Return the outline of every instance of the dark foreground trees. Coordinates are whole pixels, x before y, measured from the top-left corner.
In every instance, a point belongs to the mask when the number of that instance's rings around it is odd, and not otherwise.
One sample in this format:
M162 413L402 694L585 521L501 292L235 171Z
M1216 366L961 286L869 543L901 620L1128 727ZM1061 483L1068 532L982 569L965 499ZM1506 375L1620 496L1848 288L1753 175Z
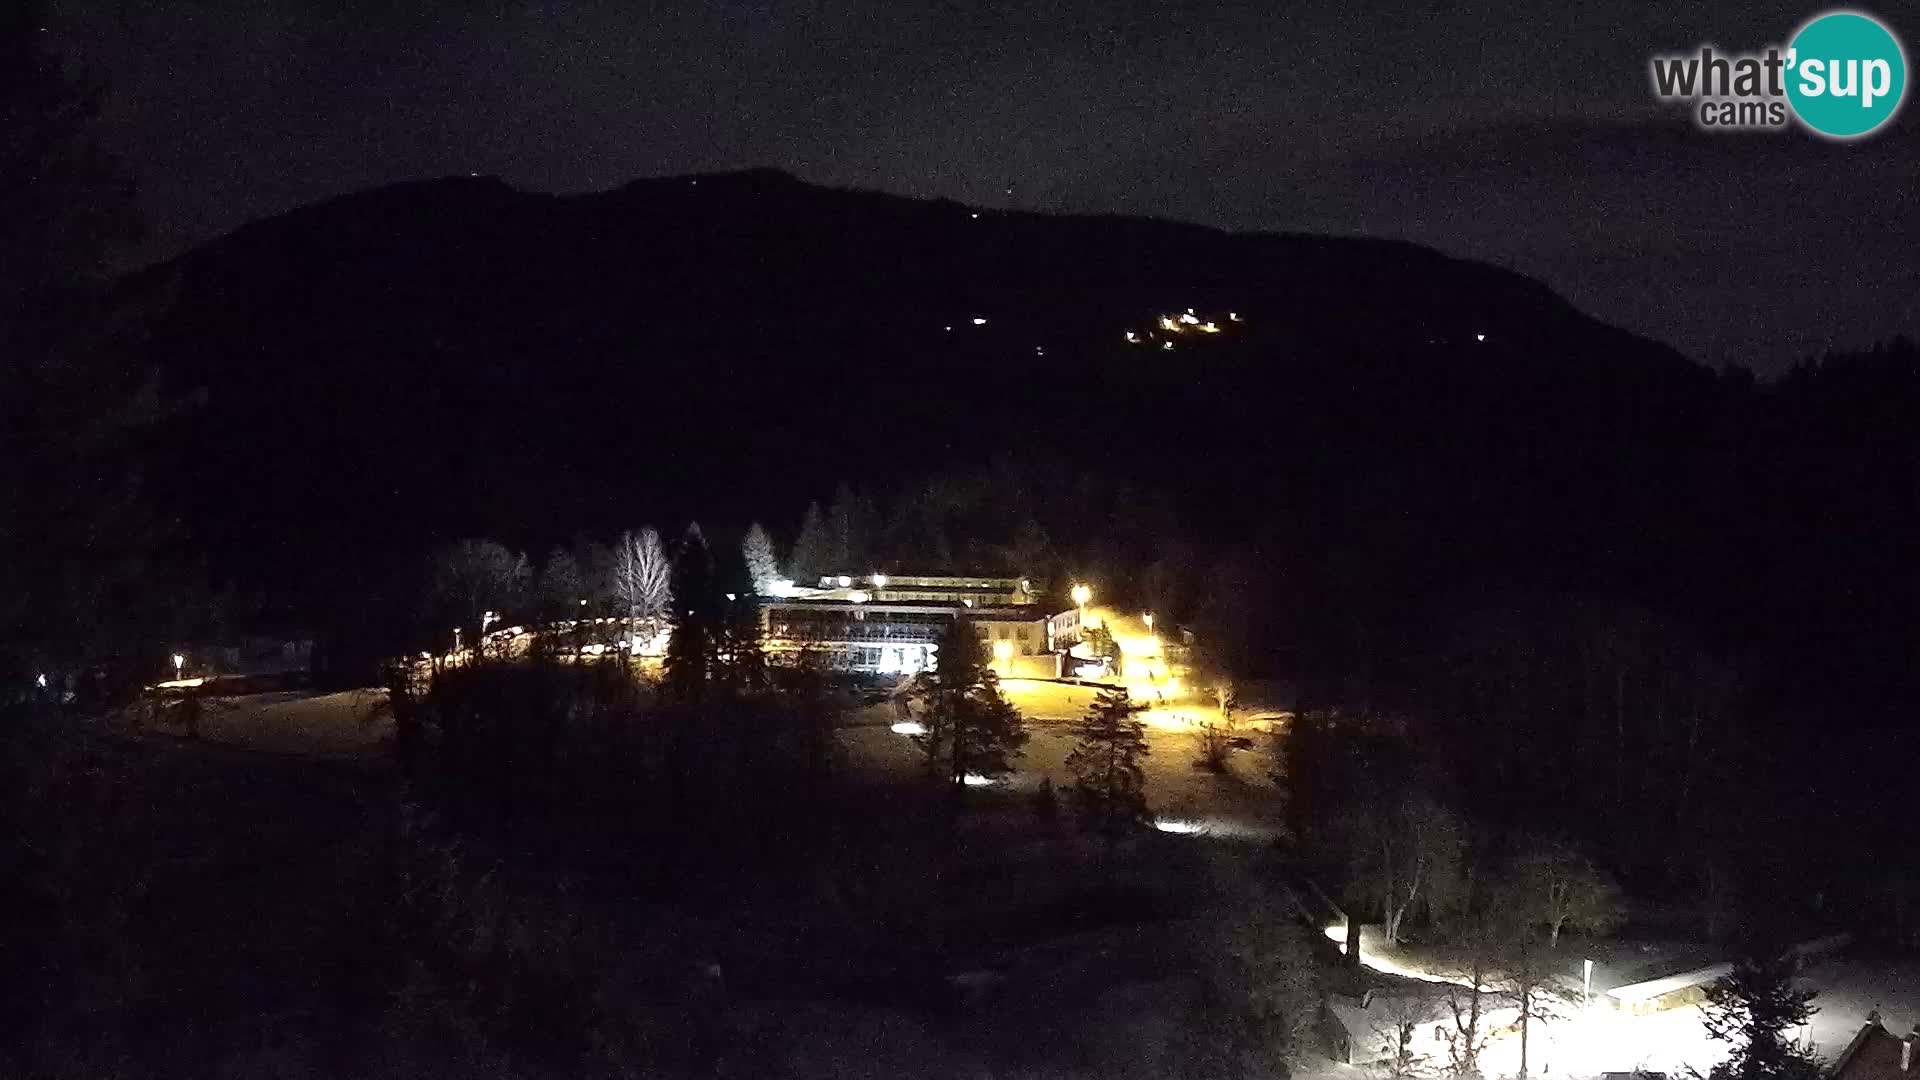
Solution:
M1772 959L1742 959L1732 971L1709 988L1701 1019L1710 1036L1733 1047L1728 1060L1712 1069L1709 1080L1814 1080L1822 1074L1818 1062L1807 1049L1790 1036L1819 1010L1811 1004L1816 992L1795 988L1796 963L1789 956Z
M160 552L169 533L156 510L139 451L169 407L138 353L143 310L108 293L106 276L140 236L132 183L95 137L103 96L70 75L48 48L40 4L16 0L0 7L0 684L6 697L42 672L137 665L141 653L165 655L155 637L186 628L187 600L203 605L204 590L184 593Z
M1319 970L1306 929L1283 890L1272 886L1259 862L1231 852L1211 859L1202 873L1212 900L1193 924L1200 991L1185 1024L1190 1075L1198 1077L1287 1076L1287 1058L1308 1044L1322 1002Z

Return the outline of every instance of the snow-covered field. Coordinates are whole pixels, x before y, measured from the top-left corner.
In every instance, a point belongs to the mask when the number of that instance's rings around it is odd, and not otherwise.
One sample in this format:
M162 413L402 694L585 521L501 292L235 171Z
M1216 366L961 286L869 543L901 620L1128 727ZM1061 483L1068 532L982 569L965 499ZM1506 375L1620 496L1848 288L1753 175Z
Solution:
M1193 767L1199 752L1193 724L1218 718L1217 710L1195 703L1182 703L1144 713L1151 752L1146 763L1148 802L1169 831L1204 832L1217 836L1268 837L1280 831L1273 788L1268 778L1264 736L1251 731L1252 749L1232 752L1229 773L1221 775ZM1035 680L1011 679L1002 682L1007 697L1028 719L1031 738L1013 776L1003 782L1008 790L1031 792L1047 777L1060 789L1070 782L1064 764L1075 740L1066 722L1081 715L1097 694L1096 688ZM858 711L841 734L852 768L867 775L909 778L921 767L921 758L911 739L890 729L896 717L891 705L881 704Z
M376 752L382 742L392 736L392 715L386 710L387 690L376 688L365 688L328 694L285 692L205 698L198 732L202 739L263 752L323 758L353 757Z

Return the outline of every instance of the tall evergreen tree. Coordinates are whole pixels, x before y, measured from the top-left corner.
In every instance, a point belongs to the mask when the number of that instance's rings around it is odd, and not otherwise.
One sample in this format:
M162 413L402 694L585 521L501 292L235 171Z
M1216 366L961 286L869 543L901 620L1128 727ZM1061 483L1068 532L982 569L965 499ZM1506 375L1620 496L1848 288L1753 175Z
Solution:
M751 545L743 543L739 556L726 560L719 578L715 632L715 672L720 681L733 692L753 691L765 688L768 676L765 653L760 599L754 588L751 563L753 552Z
M1130 701L1127 691L1120 686L1104 688L1074 727L1077 740L1065 763L1073 779L1070 800L1083 826L1110 839L1137 827L1151 824L1152 818L1144 794L1145 777L1143 762L1150 752L1143 724L1135 717L1142 707Z
M926 759L929 773L959 790L971 776L992 780L1012 771L1012 760L1021 754L1028 737L1021 714L1002 696L984 647L970 619L958 615L942 634L932 671L922 676L922 692L927 701L923 734L913 737Z
M670 699L684 703L701 702L706 696L708 678L713 666L717 625L723 613L715 600L715 570L712 555L699 525L689 524L673 563L671 590L673 601L671 612L672 633L664 659L665 689Z
M443 548L434 555L429 600L435 622L429 627L437 636L450 619L469 643L477 642L486 611L502 612L523 600L531 575L526 557L490 540L467 539Z
M753 592L758 595L771 595L774 584L781 576L771 540L762 526L756 522L751 524L742 542L742 548L748 578Z
M1806 1024L1819 1009L1812 1006L1815 991L1797 989L1793 983L1797 965L1790 956L1767 960L1744 959L1736 964L1733 971L1709 988L1702 1009L1702 1023L1710 1037L1733 1046L1729 1059L1711 1070L1708 1080L1814 1080L1822 1074L1819 1064L1807 1050L1791 1041L1790 1032Z
M849 572L866 569L871 566L874 554L871 534L875 515L870 500L855 493L849 485L843 482L838 485L826 517L829 534L832 567Z
M803 585L816 585L822 575L847 569L833 565L832 543L825 517L818 502L808 504L788 562L788 569L794 580Z

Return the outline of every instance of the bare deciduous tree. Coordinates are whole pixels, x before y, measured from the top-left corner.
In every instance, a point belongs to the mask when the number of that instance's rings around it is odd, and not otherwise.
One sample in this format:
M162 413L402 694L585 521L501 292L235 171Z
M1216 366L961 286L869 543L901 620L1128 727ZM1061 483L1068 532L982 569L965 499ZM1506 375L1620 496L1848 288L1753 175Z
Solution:
M624 610L633 634L644 639L653 638L667 612L670 600L671 565L657 531L649 526L638 531L623 534L617 543L613 559L613 588L617 601Z
M1611 931L1625 914L1621 894L1613 879L1572 847L1564 843L1548 842L1531 845L1514 864L1509 877L1522 892L1517 899L1529 920L1549 929L1549 947L1556 947L1562 929L1568 927L1599 935Z
M531 574L527 559L496 542L482 539L468 539L454 543L436 553L432 565L431 598L441 613L451 615L464 633L472 634L476 646L480 644L479 633L487 613L501 611L521 599L528 585Z
M1375 1071L1384 1080L1411 1080L1429 1075L1432 1070L1429 1055L1422 1052L1421 1030L1441 1019L1438 1003L1430 998L1404 993L1381 998L1379 1020L1371 1026L1380 1055Z
M1344 815L1348 835L1349 889L1357 898L1381 911L1386 942L1397 945L1407 917L1424 906L1427 910L1443 910L1451 904L1460 881L1465 834L1456 816L1435 800L1419 792L1384 792Z
M1472 1077L1479 1075L1479 1059L1492 1035L1490 1014L1498 988L1492 985L1493 966L1503 942L1502 920L1497 912L1482 910L1471 914L1459 943L1465 948L1446 998L1447 1021L1440 1026L1449 1061L1449 1072L1457 1076Z

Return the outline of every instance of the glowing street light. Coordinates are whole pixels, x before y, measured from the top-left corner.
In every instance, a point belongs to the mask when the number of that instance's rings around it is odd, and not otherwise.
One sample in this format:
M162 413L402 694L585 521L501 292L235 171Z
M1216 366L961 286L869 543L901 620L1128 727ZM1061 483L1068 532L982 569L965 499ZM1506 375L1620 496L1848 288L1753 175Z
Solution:
M875 573L871 575L871 582L876 588L883 589L886 587L888 580L887 575L879 573Z
M179 681L182 675L182 671L185 657L182 654L174 653L171 658L173 665L176 670L176 681Z
M1589 958L1584 960L1583 987L1583 1009L1589 1005L1590 999L1591 980L1594 964L1592 960Z
M996 662L1001 668L1003 674L1010 670L1010 662L1013 655L1013 642L1006 640L996 640L993 644L993 654Z
M1150 631L1154 628L1154 616L1151 612L1143 613L1143 620L1146 628Z
M1071 597L1078 608L1083 608L1089 603L1092 595L1090 587L1084 584L1075 584L1071 590Z

